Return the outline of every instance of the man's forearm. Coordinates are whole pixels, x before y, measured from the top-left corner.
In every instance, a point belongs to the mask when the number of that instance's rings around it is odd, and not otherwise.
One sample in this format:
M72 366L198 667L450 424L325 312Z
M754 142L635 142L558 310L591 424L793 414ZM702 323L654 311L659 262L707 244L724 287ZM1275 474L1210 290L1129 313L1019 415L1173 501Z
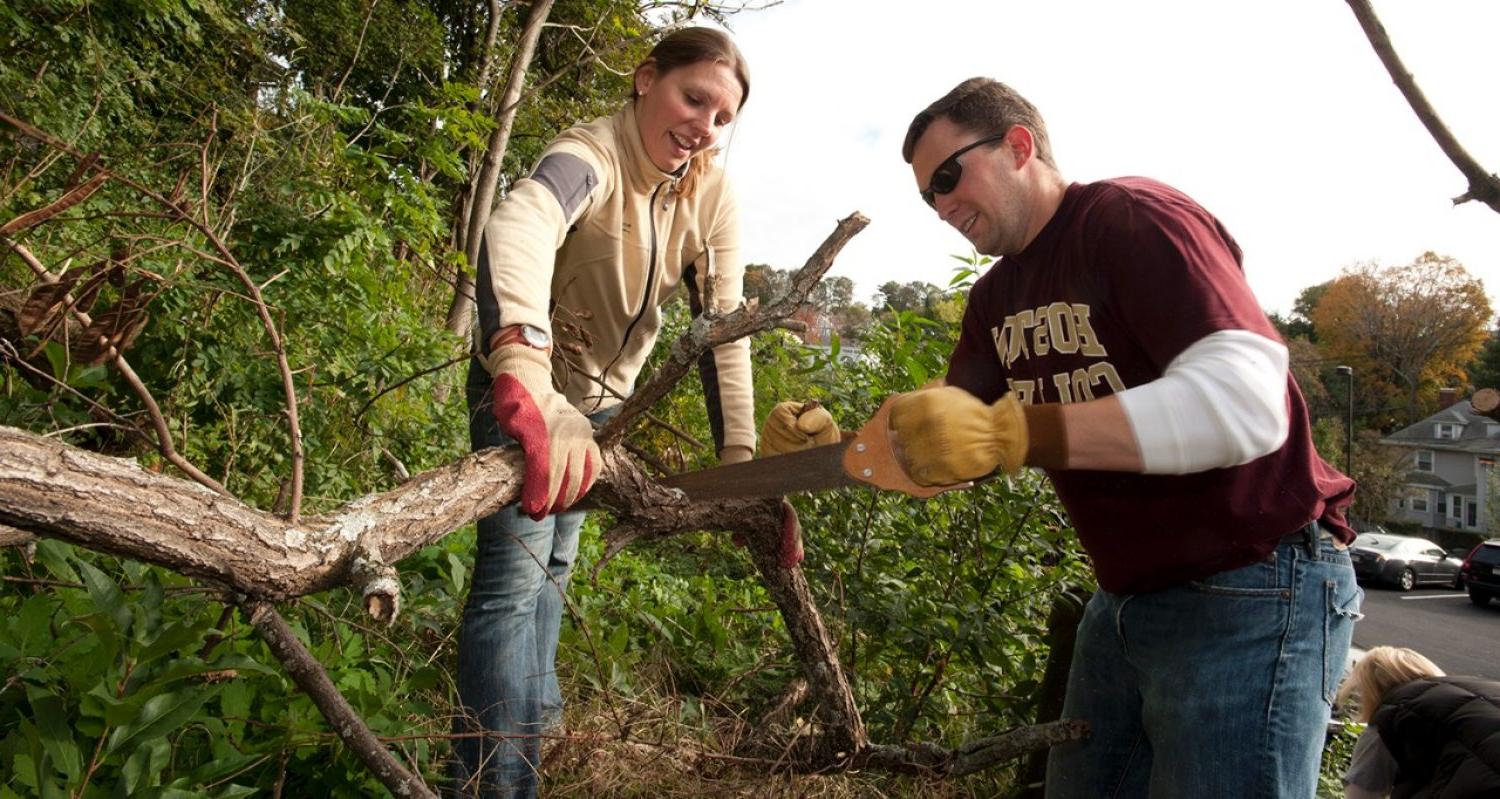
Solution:
M1114 395L1096 400L1061 406L1063 434L1066 445L1066 469L1076 469L1133 472L1143 471L1140 449L1120 401Z

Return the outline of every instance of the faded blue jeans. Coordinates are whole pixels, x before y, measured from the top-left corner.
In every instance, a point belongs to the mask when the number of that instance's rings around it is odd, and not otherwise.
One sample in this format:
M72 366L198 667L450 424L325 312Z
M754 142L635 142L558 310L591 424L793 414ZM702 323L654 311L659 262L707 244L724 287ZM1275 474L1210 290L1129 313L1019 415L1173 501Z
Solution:
M1053 748L1048 759L1046 794L1049 799L1124 797L1257 797L1292 799L1314 796L1327 723L1363 598L1346 552L1324 539L1311 546L1305 541L1281 544L1266 560L1181 586L1136 596L1097 592L1087 605L1078 632L1062 717L1089 721L1092 737Z
M563 512L535 522L513 503L479 521L472 581L462 618L458 648L458 692L463 708L453 724L457 737L449 792L461 796L534 797L537 789L541 733L561 718L563 700L554 669L566 589L577 552L584 511ZM467 386L471 444L475 450L512 443L499 429L491 411L490 379L478 362L471 360ZM597 424L616 413L617 406L591 416Z

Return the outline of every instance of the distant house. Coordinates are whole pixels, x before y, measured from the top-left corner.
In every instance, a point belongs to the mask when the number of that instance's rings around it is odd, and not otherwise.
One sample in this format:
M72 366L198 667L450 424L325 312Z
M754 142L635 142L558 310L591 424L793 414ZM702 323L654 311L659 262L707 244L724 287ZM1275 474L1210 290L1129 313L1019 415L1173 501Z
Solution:
M1396 519L1418 523L1431 528L1490 533L1488 506L1493 500L1491 479L1496 459L1500 454L1500 422L1475 412L1467 401L1455 402L1456 394L1445 388L1443 400L1448 405L1436 413L1382 440L1384 444L1411 450L1411 460L1404 494L1396 499L1393 514Z

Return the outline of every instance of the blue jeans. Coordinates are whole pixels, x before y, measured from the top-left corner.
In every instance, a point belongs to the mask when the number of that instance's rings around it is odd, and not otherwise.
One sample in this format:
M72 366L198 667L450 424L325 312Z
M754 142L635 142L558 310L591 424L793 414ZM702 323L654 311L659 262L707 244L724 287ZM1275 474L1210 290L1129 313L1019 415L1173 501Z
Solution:
M1291 799L1314 796L1327 723L1363 598L1346 552L1325 541L1281 544L1266 560L1178 587L1135 596L1097 592L1087 605L1079 628L1062 717L1087 720L1092 726L1092 737L1053 748L1048 757L1046 797L1267 797Z
M561 718L563 700L554 668L566 589L577 552L584 511L563 512L535 522L513 503L479 521L472 581L462 618L458 648L458 693L462 708L453 725L457 734L452 772L452 791L462 796L535 797L541 733ZM490 379L476 361L471 361L467 387L471 444L475 450L512 443L500 430L491 411ZM618 405L590 417L597 422L614 415Z

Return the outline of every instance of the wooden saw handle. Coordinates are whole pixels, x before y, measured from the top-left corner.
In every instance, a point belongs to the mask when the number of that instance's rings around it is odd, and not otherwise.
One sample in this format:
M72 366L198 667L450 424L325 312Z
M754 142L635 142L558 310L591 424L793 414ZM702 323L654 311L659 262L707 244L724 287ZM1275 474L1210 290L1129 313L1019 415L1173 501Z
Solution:
M889 428L889 413L897 398L904 395L896 394L886 399L875 414L853 437L843 454L843 468L850 477L882 489L899 491L918 498L928 498L946 491L972 487L972 481L943 486L923 486L911 480L894 452L892 435Z

